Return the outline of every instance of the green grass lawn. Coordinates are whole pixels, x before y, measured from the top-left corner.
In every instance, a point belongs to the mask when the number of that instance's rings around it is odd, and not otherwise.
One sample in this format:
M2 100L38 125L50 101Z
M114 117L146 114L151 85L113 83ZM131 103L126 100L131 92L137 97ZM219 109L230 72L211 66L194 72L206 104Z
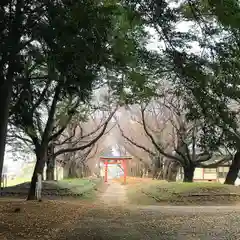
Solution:
M21 172L16 178L12 179L8 179L7 181L7 185L8 187L17 185L22 183L31 181L32 174L34 170L34 167L35 163L30 163L25 166L24 167Z
M82 199L91 200L95 198L98 189L102 183L101 179L89 179L85 178L79 179L81 178L78 178L74 179L66 179L58 181L44 181L43 184L43 188L42 193L43 197L54 196L58 198L58 196L65 197L69 197L73 196L75 197L79 197ZM12 181L10 186L8 183L8 187L4 188L2 192L6 195L8 196L10 194L14 193L16 196L21 195L26 196L30 185L30 181L23 181L26 179L17 179L16 177L15 181Z
M134 187L129 186L127 193L129 198L132 203L141 204L176 204L197 205L200 203L213 204L219 204L223 203L225 204L235 202L240 199L240 191L240 187L225 185L218 183L197 182L191 183L173 182L169 183L161 181L152 181L142 184L134 185ZM229 194L235 194L239 195L239 196L229 196Z
M87 199L91 199L95 197L96 195L96 191L100 184L101 184L101 180L99 179L93 179L81 178L83 179L77 178L73 178L75 179L67 179L61 180L57 182L59 187L62 188L66 188L70 190L72 192L77 194L81 194L82 193L84 198Z
M7 182L7 187L14 186L25 182L29 182L31 179L32 178L22 177L18 177L13 179L8 179Z

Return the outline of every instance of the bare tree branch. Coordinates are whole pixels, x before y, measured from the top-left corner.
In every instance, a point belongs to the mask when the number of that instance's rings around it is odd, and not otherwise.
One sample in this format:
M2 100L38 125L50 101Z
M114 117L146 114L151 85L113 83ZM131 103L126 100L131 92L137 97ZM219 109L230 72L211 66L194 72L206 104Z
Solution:
M181 160L178 160L180 159L171 154L166 153L156 142L153 136L151 135L146 126L145 118L144 113L145 110L142 106L141 110L143 125L145 131L148 136L151 140L153 144L159 152L160 153L166 157L167 157L176 161L182 163Z
M121 133L121 134L123 137L125 139L132 144L148 153L153 156L154 156L157 154L155 153L154 152L139 144L129 138L125 135L123 130L121 128L118 122L117 124L119 129Z
M203 163L198 164L199 167L208 168L215 168L219 166L220 165L232 160L233 159L232 155L227 155L220 158L220 159L212 163L208 164L201 164Z
M54 154L54 156L57 156L64 153L73 152L86 149L87 148L94 144L103 136L106 129L110 120L111 120L117 109L117 106L115 109L109 116L105 122L101 131L95 138L88 143L84 145L77 147L69 148L65 148L61 149Z

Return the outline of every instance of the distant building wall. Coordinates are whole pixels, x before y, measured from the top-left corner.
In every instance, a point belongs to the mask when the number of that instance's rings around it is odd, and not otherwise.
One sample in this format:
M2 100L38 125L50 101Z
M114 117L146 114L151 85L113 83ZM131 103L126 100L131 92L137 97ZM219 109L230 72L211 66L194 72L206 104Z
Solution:
M194 174L193 180L196 181L215 181L223 183L224 182L226 177L229 170L229 167L227 166L220 166L216 168L196 168ZM183 173L182 175L183 170L181 168L178 173L177 178L178 180L182 180L183 178Z

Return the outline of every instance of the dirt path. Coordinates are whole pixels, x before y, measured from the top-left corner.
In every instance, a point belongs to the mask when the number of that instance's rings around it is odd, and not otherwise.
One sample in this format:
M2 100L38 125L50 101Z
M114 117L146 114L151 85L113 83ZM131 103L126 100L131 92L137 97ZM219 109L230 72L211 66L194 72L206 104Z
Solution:
M194 239L211 240L240 239L240 231L239 227L240 223L240 207L219 206L213 207L203 207L157 206L133 206L128 204L124 186L112 181L105 193L101 195L98 203L95 207L88 210L83 216L79 216L79 220L75 224L68 233L59 233L58 239L76 240L81 239L86 240L91 239L102 240L116 240L120 239L135 240L146 240L150 239L157 240L189 240Z
M129 203L128 202L127 199L125 186L120 184L117 182L112 181L108 183L110 184L109 185L105 192L99 197L100 203L101 203L108 206L124 206Z

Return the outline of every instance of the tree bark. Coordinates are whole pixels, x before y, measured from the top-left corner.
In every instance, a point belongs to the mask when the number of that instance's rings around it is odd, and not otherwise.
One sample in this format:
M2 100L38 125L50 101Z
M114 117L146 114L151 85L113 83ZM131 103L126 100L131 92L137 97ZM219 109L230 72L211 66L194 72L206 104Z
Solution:
M175 161L170 159L166 159L164 163L164 167L163 178L164 179L170 182L175 182L176 180L177 174L179 167L179 163Z
M153 160L153 164L152 173L153 173L152 177L153 181L155 178L158 179L162 178L163 172L162 174L163 170L163 158L159 157L158 157L154 159Z
M46 165L47 165L46 170L46 180L51 181L55 180L54 179L55 162L55 158L53 156L54 152L54 148L52 144L50 144L48 148L47 156L47 160Z
M163 169L161 168L157 168L159 169L155 168L154 167L153 172L152 180L156 179L159 180L163 179Z
M1 185L1 179L4 161L5 150L7 133L7 129L9 113L10 101L12 89L12 81L7 81L3 79L0 80L4 82L3 83L0 87L0 187Z
M157 179L158 169L155 167L153 167L152 174L152 179L153 181L156 177Z
M237 151L235 154L234 158L230 167L224 183L225 184L234 185L235 183L235 179L236 181L240 168L240 151Z
M7 59L1 59L0 80L0 187L1 183L2 174L4 159L6 142L8 121L10 106L11 97L13 85L13 81L15 73L16 62L16 55L18 54L19 50L18 50L22 32L21 33L22 21L22 13L23 15L22 8L25 1L17 1L15 8L15 15L11 21L11 25L9 22L9 37L7 45L7 49L8 53ZM7 70L3 68L6 63L8 66L7 74L3 72Z
M36 169L40 168L36 165L39 165L39 161L40 162L38 159L35 165L34 171L31 181L30 188L28 194L27 200L34 200L36 199L35 192L36 188L37 176L38 170Z
M59 82L55 89L54 97L52 101L51 107L48 115L48 119L45 128L44 132L42 136L41 143L39 147L36 147L36 152L37 160L35 166L34 172L32 178L29 191L27 200L34 200L35 198L35 193L37 178L37 173L42 174L43 172L44 167L45 163L47 160L49 144L50 135L53 129L54 115L56 111L57 104L61 90L61 85Z
M44 149L40 149L35 151L37 152L36 154L37 160L35 165L34 172L32 176L30 187L28 194L27 200L34 200L36 199L35 194L37 179L37 175L38 173L42 174L43 172L44 165L46 160L45 159L47 154L47 150L44 151Z
M53 157L51 157L47 159L47 163L46 174L46 180L49 181L53 181L54 179L55 162L55 161Z
M187 166L183 166L184 173L184 177L183 182L193 182L193 178L195 169L195 166L193 165L189 165Z
M68 166L68 176L66 177L71 178L77 178L78 176L77 169L78 171L76 163L73 161L71 161Z
M73 169L72 164L69 168L68 174L67 178L75 178L76 177L76 173L74 167Z
M164 163L163 172L163 179L168 181L168 176L169 168L171 161L169 159L165 159Z
M163 169L160 169L159 173L158 174L157 179L162 180L163 180Z
M179 163L173 160L172 160L169 166L168 174L167 179L169 182L176 182L176 179L179 167Z

